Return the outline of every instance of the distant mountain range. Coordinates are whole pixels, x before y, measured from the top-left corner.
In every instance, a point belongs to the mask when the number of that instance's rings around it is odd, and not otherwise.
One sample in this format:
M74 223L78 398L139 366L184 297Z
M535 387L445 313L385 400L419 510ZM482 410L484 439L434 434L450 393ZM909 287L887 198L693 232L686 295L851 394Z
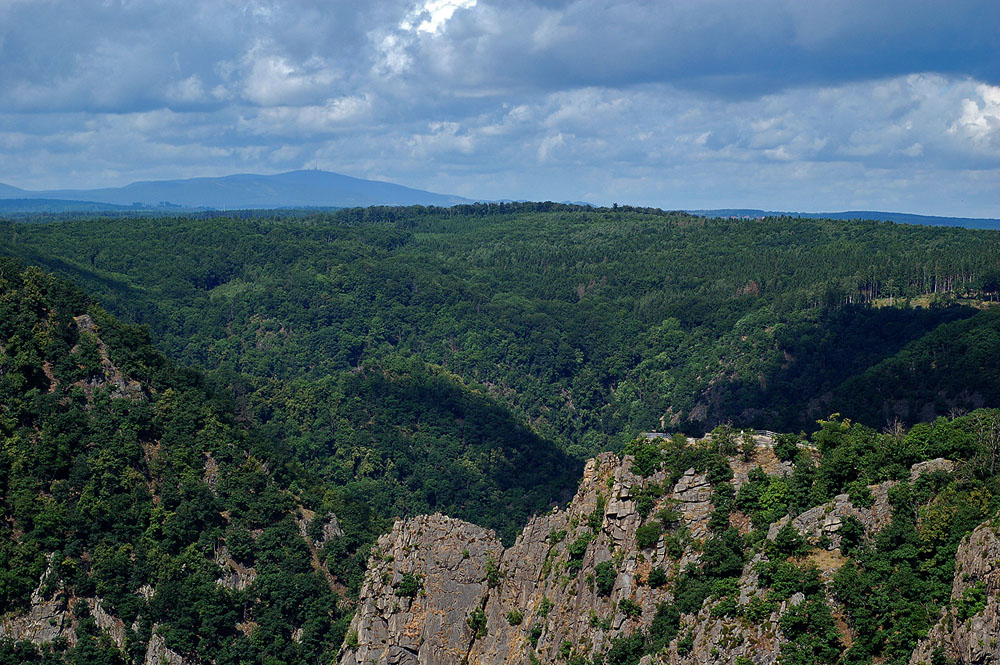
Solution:
M481 200L431 192L382 181L367 180L322 170L299 170L274 175L240 174L226 176L137 182L121 187L84 190L56 190L30 191L0 183L0 214L153 211L173 211L245 209L365 207L379 205L422 205L449 206ZM871 211L823 212L814 213L769 211L754 209L713 209L686 211L704 217L743 217L758 218L774 216L838 219L868 219L918 225L947 226L1000 230L1000 219L926 216L906 213Z
M743 217L756 218L786 216L816 219L827 219L850 220L856 219L886 221L915 225L950 226L996 230L1000 229L1000 219L929 216L905 213L873 211L820 212L816 213L768 211L753 209L714 209L710 210L688 210L692 214L707 217Z
M54 200L68 202L57 211L94 210L94 204L109 204L103 209L128 208L187 208L231 209L299 207L348 207L380 205L428 205L449 206L472 201L461 197L424 191L386 182L366 180L321 170L301 170L272 175L240 174L227 176L155 181L136 182L123 187L79 190L28 191L0 183L0 211L10 210L12 204L1 201L17 199L16 212L53 212L60 207L53 204Z

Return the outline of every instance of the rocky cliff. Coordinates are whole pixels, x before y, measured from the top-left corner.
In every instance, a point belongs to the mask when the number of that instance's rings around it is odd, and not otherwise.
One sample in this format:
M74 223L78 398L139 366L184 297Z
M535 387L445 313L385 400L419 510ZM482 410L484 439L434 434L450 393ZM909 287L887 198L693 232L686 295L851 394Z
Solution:
M940 620L911 656L911 665L944 662L959 664L983 664L1000 662L1000 524L989 523L982 525L962 542L956 558L956 568L951 597L951 607L944 612Z
M599 662L596 656L613 651L604 662L639 662L637 635L643 635L647 646L659 635L665 642L640 658L642 663L692 664L709 662L766 665L777 661L787 640L780 617L804 600L802 592L780 599L760 579L761 564L768 560L766 545L744 564L736 589L707 593L700 607L676 617L683 576L703 560L714 512L713 487L706 474L689 468L678 475L662 469L644 478L634 471L634 459L606 453L588 462L576 496L566 508L531 519L513 545L506 549L491 531L438 514L396 522L391 532L380 538L361 593L359 608L339 660L342 665L382 664L403 665ZM788 521L812 548L802 561L803 569L816 567L822 582L829 582L846 560L839 550L841 529L850 520L872 537L890 521L889 492L895 481L869 487L870 500L856 506L845 493L796 517L772 524L766 535L770 541L782 538L782 528ZM996 627L996 556L989 565L975 562L978 551L994 547L996 532L976 531L958 560L970 578L955 584L958 597L976 580L984 580L992 604L967 625L971 636ZM748 470L759 466L771 475L788 476L792 468L776 459L770 438L758 436L750 455L728 458L735 492L748 480ZM949 652L969 654L971 638L943 626L934 630L950 636ZM825 592L840 631L839 645L850 644L851 632L832 596ZM951 471L949 460L935 460L912 468L911 481L930 471ZM746 534L748 517L732 510L729 525ZM642 526L655 518L673 525L659 530Z

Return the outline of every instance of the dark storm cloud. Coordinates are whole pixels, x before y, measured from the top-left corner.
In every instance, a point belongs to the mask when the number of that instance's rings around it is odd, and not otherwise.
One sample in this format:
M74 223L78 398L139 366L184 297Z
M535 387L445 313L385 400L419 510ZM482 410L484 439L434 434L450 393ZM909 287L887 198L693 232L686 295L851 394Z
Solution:
M633 1L612 3L589 0L556 3L517 1L479 3L477 11L458 14L448 31L452 38L446 45L425 42L417 51L428 64L448 63L434 70L479 84L502 82L510 86L528 85L544 89L597 85L622 86L639 83L662 82L727 94L752 95L804 84L830 84L919 72L958 74L996 83L1000 72L1000 43L995 26L1000 25L1000 4L990 0L949 3L946 7L936 0L807 2L791 0L706 0L702 2Z

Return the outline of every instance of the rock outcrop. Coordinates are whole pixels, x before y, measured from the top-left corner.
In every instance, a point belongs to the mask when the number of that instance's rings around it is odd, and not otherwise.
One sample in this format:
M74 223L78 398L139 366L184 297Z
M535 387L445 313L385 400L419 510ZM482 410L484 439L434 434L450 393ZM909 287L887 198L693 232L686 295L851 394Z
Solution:
M144 395L142 385L124 374L121 370L110 358L107 347L99 335L99 326L88 313L73 318L81 336L89 336L96 345L99 358L99 370L88 379L78 382L90 401L95 389L107 389L112 398L142 399ZM79 349L79 345L70 351L75 354Z
M473 642L474 631L467 620L475 609L482 609L488 587L487 566L491 560L497 566L502 565L503 546L492 531L440 515L431 515L396 523L392 531L380 538L366 577L365 590L360 600L358 614L351 626L357 637L358 647L345 653L341 662L352 665L375 662L402 665L421 663L444 665L465 662Z
M941 662L940 656L957 665L975 665L1000 662L1000 525L988 523L980 526L961 543L957 554L950 608L946 608L939 621L914 652L910 661L911 665L924 665L934 662Z
M643 520L639 513L638 498L648 488L669 483L665 471L644 479L631 471L632 460L605 453L587 463L577 495L565 510L556 510L531 520L511 547L505 549L492 532L438 514L397 522L391 533L379 540L378 556L372 559L348 641L339 661L344 665L370 663L435 665L439 663L500 664L525 663L530 658L553 663L570 649L589 654L606 649L613 638L649 627L658 604L670 598L669 592L643 584L653 566L670 565L663 540L640 547L636 533ZM669 504L678 512L692 543L708 534L707 524L712 509L711 489L705 476L690 469L664 494L655 500L651 513ZM423 585L413 599L398 596L405 575L418 575ZM603 562L612 562L615 574L612 586L601 586L592 572ZM697 559L693 546L684 555Z
M701 561L713 510L713 490L706 475L690 468L675 478L662 470L645 479L633 472L633 459L605 453L588 462L575 499L565 508L531 519L512 546L505 549L493 532L437 514L396 522L392 532L381 538L361 592L358 611L339 659L341 665L435 665L449 663L488 665L567 662L577 655L587 657L605 652L617 639L650 629L658 608L673 601L674 583L687 565ZM709 596L699 610L682 617L678 637L654 656L645 656L640 665L752 662L756 665L771 665L779 659L784 638L778 621L788 608L804 601L801 592L773 603L758 581L758 564L767 557L759 552L745 565L731 600L743 608L754 602L768 610L752 622L715 609L720 600ZM845 493L790 520L809 543L826 545L808 556L827 582L846 560L838 549L843 521L854 517L871 536L890 523L889 491L895 482L868 487L871 497L856 506ZM965 570L994 590L997 558L992 549L997 533L976 532L965 547ZM788 475L792 467L775 459L769 438L761 437L751 460L731 458L734 487L746 482L749 470L759 465L769 474ZM655 542L639 528L666 507L677 522L670 547L665 532ZM997 629L995 603L971 620L970 636ZM913 466L911 480L926 472L953 470L949 460L934 460ZM969 650L970 639L959 637L947 647L957 654ZM972 564L973 551L990 551L991 564ZM787 518L771 526L768 537L774 539ZM655 588L647 583L655 567L660 578ZM610 565L612 580L598 573ZM956 578L956 595L965 591ZM684 534L678 552L676 533Z

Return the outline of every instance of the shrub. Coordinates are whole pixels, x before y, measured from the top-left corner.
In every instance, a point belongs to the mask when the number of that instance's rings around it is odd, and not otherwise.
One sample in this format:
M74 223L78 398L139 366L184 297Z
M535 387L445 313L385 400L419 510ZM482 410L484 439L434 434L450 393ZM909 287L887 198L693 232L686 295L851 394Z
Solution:
M614 567L613 562L609 560L598 564L595 569L595 581L598 593L603 596L608 596L612 591L617 578L617 571Z
M661 602L657 607L649 629L650 646L655 650L659 650L676 637L680 624L680 613L674 603Z
M639 549L647 549L656 545L659 539L661 532L661 526L659 522L654 521L641 525L636 531L637 545Z
M689 654L693 650L694 642L694 635L692 631L688 631L678 642L677 647L677 653L682 656Z
M587 548L593 537L591 534L583 534L576 539L567 547L567 551L571 559L582 559L586 552Z
M754 624L759 624L770 616L777 606L774 602L759 596L753 596L744 607L743 612L743 616L749 621Z
M661 567L658 566L651 569L647 582L650 587L657 588L664 585L667 581L667 576L665 570Z
M493 588L498 587L503 576L501 570L492 556L489 556L485 564L485 579L487 582L489 588Z
M864 525L854 516L850 515L845 519L839 532L841 537L841 549L842 553L847 554L855 551L862 543L865 533Z
M588 516L588 527L595 533L599 531L603 522L604 513L606 506L606 499L602 493L598 493L596 506L594 511Z
M467 624L473 632L474 639L479 639L483 637L487 634L487 619L484 611L481 607L474 610L467 618Z
M678 525L681 521L683 516L677 508L672 504L663 508L657 512L655 517L660 523L664 531L669 530Z
M986 603L986 595L985 586L983 581L978 581L976 584L964 591L960 600L956 601L955 608L957 618L961 623L981 612L985 609Z
M507 613L506 618L509 625L513 626L520 625L523 620L523 611L519 609L514 609Z
M642 606L630 598L624 598L619 601L619 608L628 618L638 618L642 612Z
M413 598L417 596L423 587L423 581L421 577L412 573L405 573L395 590L395 595L399 597L406 597Z
M790 461L794 460L798 451L798 438L795 434L779 434L774 440L774 453L781 461Z
M790 521L783 525L776 535L775 540L765 543L765 549L769 557L773 559L787 557L791 556L796 557L808 551L809 547L805 540Z
M632 472L643 477L648 477L657 471L660 467L662 463L662 457L660 444L656 440L651 441L637 440L626 445L623 452L633 456Z
M717 618L734 615L737 609L737 603L734 597L727 597L711 608L711 616Z
M860 508L869 508L873 505L874 501L870 488L862 481L856 481L848 484L847 488L849 497L851 503Z

